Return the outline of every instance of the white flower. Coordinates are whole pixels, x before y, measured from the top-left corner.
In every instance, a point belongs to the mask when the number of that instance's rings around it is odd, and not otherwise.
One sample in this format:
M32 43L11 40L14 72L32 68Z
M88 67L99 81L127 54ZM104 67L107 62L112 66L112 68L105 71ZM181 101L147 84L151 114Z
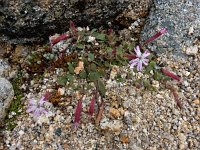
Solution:
M88 37L87 43L88 42L93 42L95 39L95 37L89 36Z
M83 31L83 28L81 27L77 27L78 32L79 31Z

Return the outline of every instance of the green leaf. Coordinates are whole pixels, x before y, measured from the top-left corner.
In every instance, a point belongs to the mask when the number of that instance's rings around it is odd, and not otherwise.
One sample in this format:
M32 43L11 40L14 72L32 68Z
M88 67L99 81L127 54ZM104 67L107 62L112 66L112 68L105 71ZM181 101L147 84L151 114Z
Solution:
M98 72L101 77L104 76L105 76L106 73L104 69L99 69Z
M105 41L106 39L106 38L105 34L101 33L97 33L94 35L97 40Z
M83 49L85 48L85 45L81 44L77 44L76 47L76 48Z
M85 70L82 70L79 74L80 78L85 79L87 76L87 74Z
M74 72L74 68L72 64L70 63L68 63L68 68L69 72L73 74Z
M151 87L150 81L148 80L144 80L143 83L144 87L148 89Z
M155 69L156 63L155 61L151 61L148 66L147 66L145 70L146 70L146 73L150 73L150 71Z
M75 79L74 78L73 75L69 74L67 74L66 77L70 83L71 82Z
M154 61L152 61L148 64L153 68L155 68L156 64L156 62Z
M86 89L88 90L90 90L94 87L92 85L88 84L86 84Z
M124 56L124 49L122 47L118 47L116 50L116 54L122 57Z
M96 71L97 70L96 65L97 64L92 63L90 66L90 70L92 71Z
M97 31L98 30L94 28L94 29L91 30L91 33L93 33Z
M73 82L73 78L74 79L73 75L69 74L66 75L61 77L59 77L57 81L59 85L63 85L64 86L69 80L69 82Z
M135 46L135 43L131 43L130 45L129 43L128 49L130 53L133 53L134 50L133 50Z
M106 89L104 84L103 81L99 80L98 79L98 83L97 86L99 87L97 87L101 96L104 97L106 92Z
M106 51L109 53L110 53L114 50L110 47L106 47Z
M88 61L93 61L94 59L94 54L93 53L89 53L88 56Z
M67 83L68 79L64 76L63 77L59 77L57 81L59 85L63 85L63 86Z
M124 80L120 74L117 74L117 76L115 78L116 81L119 82L123 82Z
M110 69L111 64L110 66L110 62L106 61L104 61L104 63L105 67L109 67Z
M97 72L90 72L88 76L88 78L92 81L98 80L100 78L100 74Z
M162 78L162 74L157 71L155 71L154 74L154 76L153 76L155 80L161 80Z

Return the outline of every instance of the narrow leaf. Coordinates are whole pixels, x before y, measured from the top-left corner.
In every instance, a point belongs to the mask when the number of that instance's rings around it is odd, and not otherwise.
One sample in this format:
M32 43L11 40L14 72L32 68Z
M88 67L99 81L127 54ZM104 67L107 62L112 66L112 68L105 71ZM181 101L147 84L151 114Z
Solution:
M137 55L131 54L125 54L124 57L129 59L130 60L138 58L135 56Z
M169 84L171 83L166 83L166 88L168 88L172 93L174 97L174 101L175 100L178 107L181 108L182 108L182 105L179 99L179 98L178 94L176 90L173 86L174 85Z
M100 80L98 80L98 82L97 87L98 85L97 89L98 89L101 96L104 97L106 92L106 89L104 83Z
M100 122L103 114L104 106L104 101L102 101L100 106L98 114L96 118L95 123L97 125L99 125Z
M177 105L181 110L182 106L182 105L179 99L178 93L174 90L173 89L172 93L174 97L174 99L176 102Z
M161 70L163 73L164 74L169 77L180 82L181 78L179 77L175 74L166 70L167 69L162 68Z

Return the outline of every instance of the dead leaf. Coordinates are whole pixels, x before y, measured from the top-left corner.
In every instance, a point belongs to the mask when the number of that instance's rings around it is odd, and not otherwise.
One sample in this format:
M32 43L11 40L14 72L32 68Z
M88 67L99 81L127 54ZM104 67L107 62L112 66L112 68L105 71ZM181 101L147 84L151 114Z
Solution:
M83 61L79 61L78 64L78 65L74 70L75 73L78 74L84 69L84 62Z

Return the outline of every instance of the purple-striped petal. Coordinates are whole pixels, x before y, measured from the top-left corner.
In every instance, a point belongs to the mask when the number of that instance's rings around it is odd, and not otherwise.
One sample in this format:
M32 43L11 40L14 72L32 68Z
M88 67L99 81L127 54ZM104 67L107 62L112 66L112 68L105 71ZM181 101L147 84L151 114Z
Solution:
M144 65L148 65L148 59L142 59L142 62Z
M150 54L147 50L142 54L141 58L143 59L150 55Z
M33 116L38 117L41 115L40 112L40 111L41 110L37 109L33 112Z
M34 111L37 107L35 106L28 106L27 112L29 113Z
M139 58L135 58L137 59L134 59L128 62L131 64L139 61Z
M45 97L43 95L42 97L39 101L38 103L40 107L41 106L47 101L45 101Z
M137 57L141 57L141 53L142 54L140 50L140 47L138 45L135 49L136 55Z
M135 62L131 64L130 67L131 69L135 68L133 67L136 66L138 63L139 62Z
M34 99L30 99L29 102L29 104L34 105L36 104L36 101Z
M142 61L139 61L137 66L137 70L140 71L142 70Z

